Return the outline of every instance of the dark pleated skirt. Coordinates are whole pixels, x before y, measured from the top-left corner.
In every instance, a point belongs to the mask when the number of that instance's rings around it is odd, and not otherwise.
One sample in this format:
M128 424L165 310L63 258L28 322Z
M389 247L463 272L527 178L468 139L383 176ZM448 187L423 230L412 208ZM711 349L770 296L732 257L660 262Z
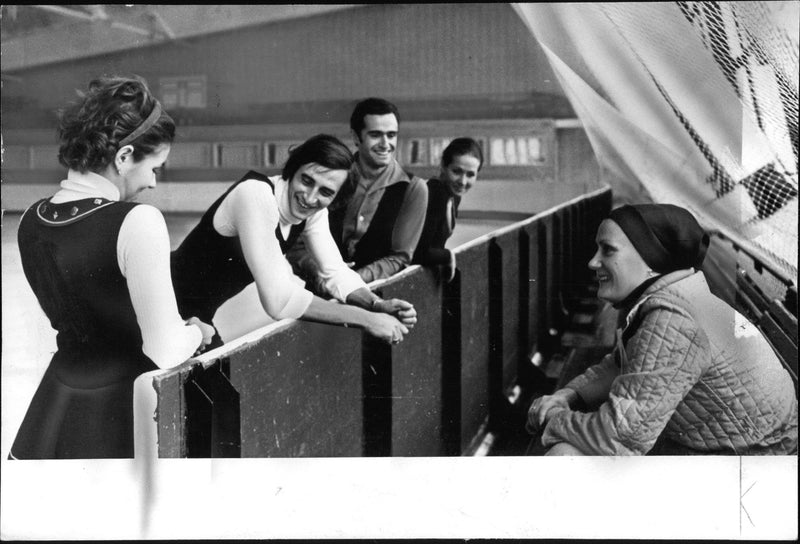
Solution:
M21 425L9 455L12 459L65 459L132 458L134 454L133 411L133 383L138 374L158 368L144 356L127 360L116 357L105 360L100 372L88 372L85 365L78 366L62 353L56 353L39 385ZM97 359L93 358L93 364L88 366L97 366Z

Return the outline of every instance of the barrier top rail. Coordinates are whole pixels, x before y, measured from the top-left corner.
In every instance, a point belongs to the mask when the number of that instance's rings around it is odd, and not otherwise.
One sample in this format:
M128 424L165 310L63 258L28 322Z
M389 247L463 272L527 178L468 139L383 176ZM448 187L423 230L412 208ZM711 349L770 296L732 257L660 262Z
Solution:
M191 358L177 366L166 369L164 373L158 375L157 377L162 377L166 375L168 371L179 371L191 368L200 363L204 369L212 365L219 359L226 356L240 348L249 344L257 342L269 334L281 331L287 328L298 320L290 318L286 318L263 326L231 340L216 348Z
M718 236L731 242L736 248L740 248L752 258L758 262L762 267L766 269L777 279L789 287L795 286L795 281L787 274L771 264L770 259L763 251L753 244L742 238L733 236L727 233L717 229L712 232Z
M223 345L186 361L159 374L154 378L159 379L165 377L173 372L178 372L192 368L199 363L204 368L211 366L219 359L226 356L242 347L259 341L269 334L284 330L298 320L287 318L266 325L227 342ZM457 254L527 225L571 206L581 201L590 199L611 190L610 186L606 185L589 193L574 198L523 220L501 228L458 246L454 250ZM407 267L389 278L380 279L366 284L372 290L376 290L404 279L422 267L416 264Z
M457 253L482 244L489 240L505 235L507 233L528 225L545 217L552 215L581 201L586 200L600 195L611 190L608 184L591 192L578 196L523 220L501 228L481 236L458 246L455 250Z
M242 347L258 342L266 336L286 329L299 320L291 318L285 318L265 325L227 342L221 346L189 359L179 365L166 369L154 377L162 378L174 372L190 369L199 363L204 368L211 366L219 359L227 356ZM422 266L419 265L411 265L391 277L370 282L366 285L372 290L397 282L412 274Z

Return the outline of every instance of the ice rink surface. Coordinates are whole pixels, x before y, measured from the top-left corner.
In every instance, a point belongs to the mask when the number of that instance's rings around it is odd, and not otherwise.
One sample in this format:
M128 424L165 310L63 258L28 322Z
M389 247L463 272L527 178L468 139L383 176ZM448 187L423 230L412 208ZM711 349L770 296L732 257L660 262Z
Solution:
M56 347L55 333L38 304L23 274L17 243L17 230L20 217L19 213L5 213L2 218L2 389L2 425L0 429L0 454L3 458L7 456L22 418ZM510 224L509 221L475 220L460 219L447 246L454 247ZM168 214L166 218L173 249L179 244L201 217L194 214ZM246 325L255 328L268 321L266 314L252 315L252 320Z

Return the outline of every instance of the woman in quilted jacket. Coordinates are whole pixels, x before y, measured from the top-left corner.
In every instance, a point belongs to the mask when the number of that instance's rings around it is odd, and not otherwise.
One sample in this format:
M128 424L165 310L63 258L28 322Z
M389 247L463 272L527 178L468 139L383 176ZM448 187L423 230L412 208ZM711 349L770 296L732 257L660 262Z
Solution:
M535 433L543 429L542 442L550 455L730 454L734 455L789 454L797 453L797 398L790 376L760 331L729 305L712 294L700 269L710 240L691 213L682 208L664 203L618 207L600 225L596 238L597 249L588 266L597 273L599 298L612 303L625 318L613 352L553 394L535 400L528 413L528 430Z

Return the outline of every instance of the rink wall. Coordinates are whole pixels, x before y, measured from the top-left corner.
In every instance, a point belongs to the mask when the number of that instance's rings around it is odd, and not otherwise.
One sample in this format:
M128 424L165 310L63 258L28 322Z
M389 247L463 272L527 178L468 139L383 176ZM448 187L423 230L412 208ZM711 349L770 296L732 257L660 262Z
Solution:
M561 334L567 329L593 282L586 264L594 251L594 236L600 222L612 208L611 190L605 187L457 247L458 270L452 283L443 282L437 269L413 266L390 278L369 285L384 298L400 297L415 304L420 321L401 344L389 347L359 330L297 320L284 320L248 334L180 366L151 377L156 399L157 452L161 458L200 457L295 457L442 456L474 454L486 433L503 425L514 400L541 386L542 373L534 369L533 359L545 360L561 346ZM758 326L776 350L797 386L797 286L787 277L720 234L715 232L703 268L713 292L734 306Z
M502 414L515 390L526 386L533 353L548 351L567 317L572 293L591 282L586 264L593 250L593 236L602 218L611 210L611 191L605 187L456 248L458 271L452 283L441 281L438 270L413 265L394 277L369 285L384 298L400 297L415 304L420 321L401 344L390 347L357 329L284 319L152 378L157 399L158 456L163 457L318 457L461 455L474 449L474 440Z

